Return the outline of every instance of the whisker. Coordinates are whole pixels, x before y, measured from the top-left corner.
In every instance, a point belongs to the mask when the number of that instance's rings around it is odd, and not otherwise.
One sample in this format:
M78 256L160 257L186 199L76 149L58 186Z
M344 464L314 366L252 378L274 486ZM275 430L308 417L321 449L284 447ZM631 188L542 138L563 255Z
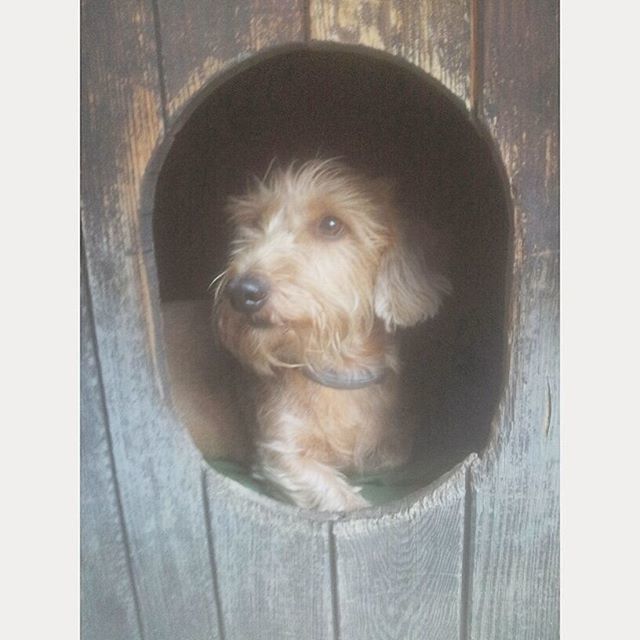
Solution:
M219 281L219 282L215 289L213 299L214 299L214 303L217 307L219 297L221 292L223 291L226 286L227 281L226 277Z
M228 270L229 269L226 269L223 271L215 277L207 287L207 291L210 291L213 286L217 282L227 274Z
M262 180L263 183L266 182L273 167L277 160L277 156L274 156L270 161Z
M266 354L267 359L271 365L278 367L285 368L291 368L289 369L299 368L305 366L304 363L288 363L281 360L275 356L269 355L271 354Z

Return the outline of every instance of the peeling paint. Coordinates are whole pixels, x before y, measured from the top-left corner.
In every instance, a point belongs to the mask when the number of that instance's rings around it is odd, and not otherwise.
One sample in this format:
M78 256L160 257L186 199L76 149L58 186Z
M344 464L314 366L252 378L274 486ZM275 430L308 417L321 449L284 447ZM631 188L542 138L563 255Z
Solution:
M557 174L557 166L556 137L554 131L547 131L545 135L545 153L544 176L544 181L545 191L548 193L555 185L552 184Z
M543 428L543 432L545 437L549 437L550 433L551 426L552 406L552 396L550 383L547 378L546 385L546 395L545 414L545 418Z
M408 3L397 0L391 2L380 0L347 0L331 2L321 2L311 1L310 22L312 39L363 45L400 56L430 74L471 107L471 49L470 0L461 0L457 2L433 2L421 4Z

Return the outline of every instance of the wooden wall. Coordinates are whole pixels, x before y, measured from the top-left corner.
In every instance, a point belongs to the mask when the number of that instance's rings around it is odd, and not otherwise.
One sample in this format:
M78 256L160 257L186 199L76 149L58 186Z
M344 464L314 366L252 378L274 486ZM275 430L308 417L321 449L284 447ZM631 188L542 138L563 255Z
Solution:
M558 67L558 6L553 0L346 1L335 0L206 2L202 0L85 0L82 5L82 202L83 265L82 508L82 631L85 639L316 638L426 638L454 640L547 639L558 638ZM309 515L259 496L208 470L168 404L151 228L152 193L164 150L212 79L219 78L257 51L314 41L362 45L403 57L434 76L465 103L480 126L491 134L513 204L507 378L488 449L466 460L419 495L398 504L345 517Z

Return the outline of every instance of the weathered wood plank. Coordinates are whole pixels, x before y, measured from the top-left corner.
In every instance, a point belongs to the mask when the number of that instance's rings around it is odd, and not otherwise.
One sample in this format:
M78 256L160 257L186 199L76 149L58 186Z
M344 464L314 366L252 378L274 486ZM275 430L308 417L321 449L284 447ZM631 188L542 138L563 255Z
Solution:
M208 549L201 480L200 458L184 431L167 415L162 368L156 347L157 310L152 303L155 294L152 270L145 263L146 255L141 246L139 207L141 179L151 153L163 133L153 14L149 3L143 0L85 1L82 6L82 223L98 353L103 380L116 474L120 484L122 509L130 547L132 571L138 597L143 637L158 640L217 637L218 624Z
M206 473L209 498L211 533L224 639L301 638L332 638L331 599L328 524L300 517L281 505L270 505L268 499L253 495L212 471ZM169 124L185 118L184 105L214 77L251 54L281 44L304 41L302 2L242 2L233 4L192 1L180 4L157 0L162 48L162 64Z
M471 99L471 0L430 0L426 2L417 0L310 0L310 36L312 40L329 41L367 46L400 56L426 71L442 83L470 107Z
M329 534L330 523L317 515L301 515L299 509L276 503L208 470L207 475L215 562L220 598L225 640L304 639L333 639Z
M187 101L206 85L212 78L233 63L241 61L250 55L278 45L303 42L304 38L303 0L241 0L234 2L211 2L207 0L187 0L178 3L172 0L156 0L159 20L162 65L166 97L168 121L173 122Z
M81 519L80 540L81 568L81 635L84 640L141 640L137 617L135 591L132 583L111 455L104 408L102 383L96 357L89 298L86 286L84 264L81 273L81 367L80 442L80 515Z
M471 574L468 637L473 640L550 640L559 636L559 602L558 353L559 349L558 206L558 8L556 0L515 2L488 0L482 18L484 83L479 114L491 131L504 162L514 203L514 235L509 377L506 393L496 424L497 434L493 444L473 473Z
M336 522L334 526L337 580L337 602L340 640L410 639L425 638L431 640L455 640L459 638L462 609L466 476L469 464L476 458L472 456L442 479L421 501L369 517Z

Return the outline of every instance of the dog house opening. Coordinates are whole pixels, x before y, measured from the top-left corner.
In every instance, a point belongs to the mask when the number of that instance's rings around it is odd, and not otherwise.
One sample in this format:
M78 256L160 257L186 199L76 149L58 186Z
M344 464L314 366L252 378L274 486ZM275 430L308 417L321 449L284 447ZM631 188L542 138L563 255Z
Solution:
M213 293L209 284L227 265L232 229L225 212L229 196L244 194L252 176L262 177L275 168L319 158L336 158L359 173L392 184L395 202L416 251L423 252L432 269L446 275L452 286L436 317L397 332L402 362L398 419L417 425L411 460L398 469L355 479L370 503L381 503L425 487L472 452L481 452L488 442L504 376L509 228L508 206L499 169L486 138L475 127L461 102L421 71L381 55L372 56L360 51L299 49L272 55L245 67L220 84L204 98L177 133L157 179L153 224L155 249L171 392L175 409L206 459L218 470L264 493L272 491L251 477L253 415L245 386L237 376L236 360L215 343L212 319Z

